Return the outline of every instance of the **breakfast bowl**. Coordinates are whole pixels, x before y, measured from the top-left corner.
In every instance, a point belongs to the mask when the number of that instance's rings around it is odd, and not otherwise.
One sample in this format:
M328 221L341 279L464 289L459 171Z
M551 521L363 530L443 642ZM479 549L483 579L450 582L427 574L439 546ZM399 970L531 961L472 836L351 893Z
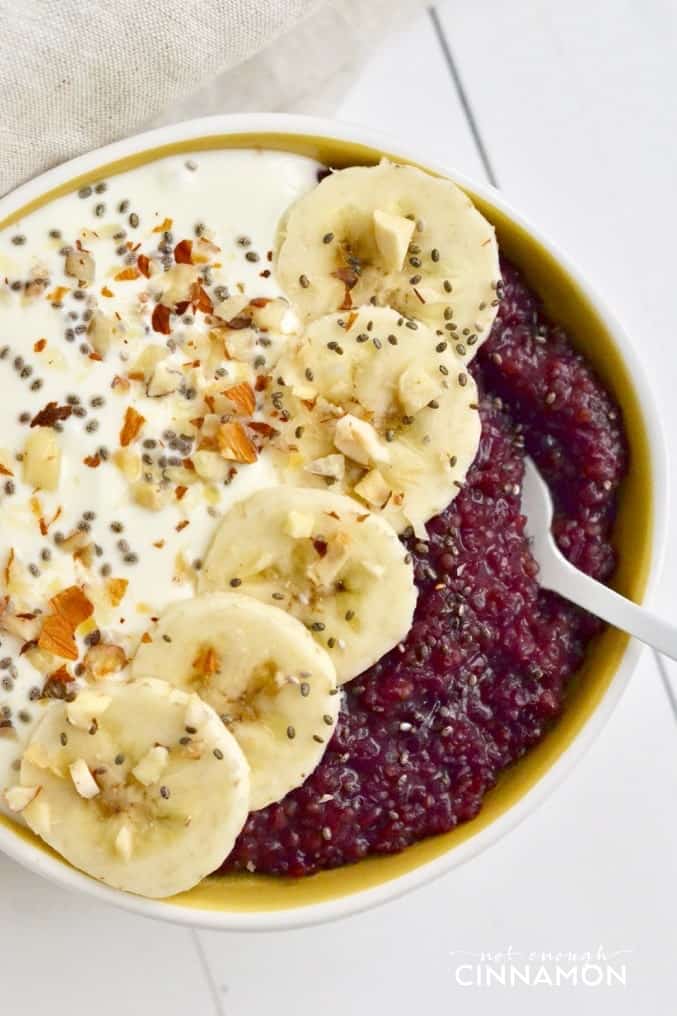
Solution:
M191 196L197 202L201 189L219 185L221 168L213 159L214 153L240 153L232 164L236 171L229 179L228 215L232 218L238 266L262 279L262 299L252 301L256 310L276 301L275 274L280 267L279 259L273 264L273 250L261 254L259 247L275 246L276 221L282 219L287 244L296 226L286 207L312 186L320 187L328 172L323 167L330 167L333 171L350 167L386 167L385 173L393 164L410 168L428 181L452 180L481 214L469 224L472 230L487 222L494 226L501 255L508 266L503 268L504 283L494 277L490 297L478 305L482 313L505 298L515 304L515 320L503 319L501 346L494 345L490 356L483 353L483 374L479 379L481 398L491 398L490 446L508 457L513 443L523 454L524 441L519 430L507 439L502 413L515 379L501 373L505 358L510 358L514 336L522 325L534 326L531 341L551 342L559 355L556 365L548 365L550 388L539 392L546 411L555 410L561 393L567 390L566 400L580 382L586 399L567 403L574 408L567 419L573 428L589 421L598 410L610 429L599 431L604 448L581 441L579 431L572 434L584 462L606 458L584 495L597 498L585 516L563 519L559 545L569 548L571 555L584 568L606 579L613 572L611 582L617 591L639 603L652 593L660 568L666 526L667 478L661 429L655 405L642 371L641 363L628 339L603 302L593 293L577 268L558 249L514 211L494 189L466 179L461 174L424 162L419 154L381 137L375 131L313 118L280 115L223 116L173 125L122 141L62 165L21 187L0 201L0 237L7 237L4 247L0 243L3 272L9 290L12 269L12 248L21 249L32 245L31 221L38 221L49 237L51 257L71 259L72 269L65 274L78 278L82 291L70 293L68 285L52 289L48 295L46 276L34 273L29 282L15 283L22 301L47 295L51 312L71 314L72 328L66 319L65 341L96 366L106 359L112 341L120 341L119 325L110 318L100 327L100 312L89 309L83 314L75 305L79 302L89 307L83 292L93 280L89 275L89 240L93 248L100 243L112 202L114 215L127 227L113 226L108 238L115 245L121 263L106 278L122 284L127 281L142 284L150 272L148 256L140 254L135 230L139 229L139 215L118 187L119 182L131 179L123 174L136 174L144 201L142 216L155 215L151 232L156 234L159 279L164 269L195 264L196 253L201 244L213 260L221 249L200 221L194 228L192 240L180 240L173 220L192 213ZM270 846L275 847L276 823L287 821L282 812L260 812L271 817L245 828L246 836L236 849L232 868L215 874L209 874L219 860L205 861L205 877L179 894L155 893L165 898L149 898L152 894L139 891L131 883L127 892L104 883L104 878L91 878L66 861L48 845L50 837L46 830L40 839L31 828L41 827L34 806L41 800L38 791L22 771L21 806L9 809L17 814L0 813L0 847L9 857L66 889L77 890L141 914L199 927L239 931L283 930L349 915L401 895L475 857L529 814L583 754L610 716L636 666L641 647L617 630L599 628L577 614L560 615L555 600L549 601L547 617L542 626L552 654L554 644L562 641L558 624L571 643L569 670L560 695L552 691L537 693L533 710L533 730L523 736L520 710L530 696L508 676L500 690L500 708L506 717L486 758L474 728L499 710L498 699L491 699L491 707L478 698L472 708L476 711L463 715L458 723L454 713L436 701L420 723L434 732L426 749L429 753L436 751L436 745L446 736L460 744L465 768L457 772L447 798L457 793L462 804L452 812L438 813L440 798L433 786L440 773L433 772L417 806L417 835L407 836L407 830L393 832L401 817L393 810L393 800L386 801L391 807L391 824L387 834L380 828L379 839L369 833L369 824L378 822L378 807L363 817L362 846L359 850L349 843L342 853L330 853L338 849L337 825L332 824L333 793L325 793L305 806L303 835L312 840L318 862L308 868L268 851L276 860L267 866L261 860ZM135 708L140 716L146 707L144 697L154 697L181 646L170 646L179 627L183 638L192 639L208 616L178 609L181 616L165 628L161 617L156 639L142 636L137 658L143 659L135 675L148 683L139 690ZM94 607L88 600L56 592L56 587L50 587L52 614L41 625L54 621L49 648L57 657L75 662L79 655L68 655L76 626L89 650L101 648L101 632L89 622ZM36 434L53 428L58 438L61 426L70 416L84 420L83 426L92 436L99 426L98 417L90 411L105 405L106 398L86 386L89 382L69 374L66 379L75 391L59 404L44 398L46 406L31 418L32 412L25 415L32 434L37 420ZM214 598L209 601L209 611L222 610L220 596L230 597L229 604L236 611L245 608L249 587L238 577L239 562L227 561L234 542L226 528L218 555L218 573L227 575L226 593L214 578L214 546L203 569L202 561L192 563L193 570L200 573L196 580L201 590ZM372 570L387 605L373 623L382 629L382 652L375 657L361 657L348 678L378 664L378 656L399 650L406 657L405 640L397 633L388 641L389 626L396 615L409 610L409 625L414 604L405 605L406 592L399 589L400 573L383 569ZM408 281L421 304L426 304L425 278L421 284L415 229L425 233L423 219L382 215L378 225L383 231L383 250L399 243L398 230L406 234L405 248L413 274ZM438 589L443 591L445 581L432 568L428 554L428 533L418 524L398 531L407 544L405 562L416 570L419 589L425 587L432 603ZM249 526L249 540L263 553L269 540L273 501L277 510L287 496L281 494L262 506L256 501L256 485L244 485L237 497L257 506L248 519L238 519L239 533L245 523ZM158 367L159 359L128 371L125 379L115 375L112 386L128 391L131 384L141 379L147 403L152 395L162 396L170 390L172 369ZM499 616L494 628L483 635L479 626L478 645L500 639L508 652L526 658L539 649L531 644L534 632L525 634L522 617L512 627ZM382 349L379 339L369 339L372 321L366 321L364 332L359 332L362 312L358 305L352 306L348 292L359 283L360 267L349 261L337 281L346 287L345 305L339 311L352 320L332 324L347 331L357 321L358 341L373 349ZM218 730L210 732L210 767L204 767L205 795L222 776L214 773L213 757L239 772L238 766L247 767L230 736ZM74 214L74 202L79 200L91 203L90 226L81 232L75 247L65 246L61 227L70 225L49 218L51 207L66 209L67 217ZM212 289L206 293L213 280L203 269L189 301L174 301L187 328L193 324L192 314L216 312ZM145 417L128 408L121 434L121 448L113 455L121 475L137 468L137 463L130 464L126 449L137 439ZM107 498L114 498L95 470L107 463L110 451L94 445L84 461L92 479L91 500L99 512ZM434 520L430 528L432 542L437 538L440 550L433 563L440 573L460 575L456 549L448 542L442 546L450 531ZM60 553L65 541L76 546L76 555L93 546L92 558L105 550L80 538L89 531L97 512L86 510L70 537L50 537ZM281 524L287 538L305 536L307 504L320 495L315 492L316 482L303 497L303 511L287 510ZM171 451L177 452L175 469L195 470L190 443L183 434L166 430L162 435ZM563 423L558 434L529 454L540 454L554 471L560 462L566 462L566 438ZM465 338L459 339L450 309L439 322L437 350L446 350L450 334L460 357L470 359ZM243 301L223 286L218 298L229 304L232 313L227 323L233 341L251 322L249 318L242 324ZM94 773L79 759L69 768L80 798L99 793ZM14 545L22 546L19 520L14 533L10 516L4 521L0 553L12 557L4 566L7 585L14 559ZM157 741L134 771L138 785L155 784L148 767L167 765ZM13 370L34 394L41 390L26 357L18 356L14 347L4 355L8 362L13 358ZM283 288L288 292L297 285L296 300L301 303L313 295L311 282L294 257L287 256L292 265L292 283ZM153 323L138 340L148 342L170 335L169 313L160 313L163 310L160 298L153 313ZM260 808L281 800L282 792L275 782L279 776L273 759L265 786L257 785ZM393 312L393 332L386 339L393 347L401 348L406 342L397 330L417 329L414 313ZM501 509L519 532L519 483L507 483ZM171 582L140 562L143 574L136 591L137 598L151 601L157 583ZM471 661L464 661L463 679L472 689L483 681L481 670L488 667L485 656L478 651ZM240 463L256 458L258 434L267 437L272 431L270 425L255 421L247 443L253 458L235 457L230 443L224 457ZM174 215L162 205L164 190L176 185L177 173L181 175L184 205ZM245 233L247 217L236 214L238 205L256 196L260 218L255 218L252 237ZM374 774L378 767L367 759L372 730L354 736L362 741L361 767L355 765L351 770ZM335 683L331 690L335 698L322 700L326 703L322 721L334 732L340 703ZM397 758L387 760L396 779L407 783L404 770L409 752L399 743ZM126 567L139 567L138 556L124 537L114 544ZM49 519L44 504L34 498L32 508L44 538L57 517ZM37 634L26 627L23 646L26 656L34 660L43 647ZM116 840L121 869L133 854L126 826ZM71 724L78 730L76 710L68 711L81 697L74 694L64 699L62 691L52 695L61 702ZM50 356L51 340L36 334L31 348L36 357ZM403 701L411 692L405 679L389 682L391 702L399 696ZM389 535L375 521L363 546L381 541L385 549ZM147 437L142 461L154 470L157 441ZM429 500L431 509L425 514L425 522L447 502L435 501L435 495L422 484L420 494ZM273 394L273 407L277 422L287 423L282 391ZM318 242L329 248L334 241L332 210L328 205L326 230ZM412 651L418 665L440 652L438 641L417 654L415 642ZM300 413L315 409L315 394L300 390L294 392L303 407ZM150 501L150 480L136 498L144 509L154 510L159 507ZM194 822L194 834L205 837L205 852L212 832L209 821ZM108 563L98 566L99 574L112 582L124 581L118 593L123 598L130 580L112 579ZM17 461L22 466L24 476L31 470L31 455L36 450L28 441L27 450ZM74 613L75 619L66 634L67 649L58 648L67 611ZM72 676L62 668L47 678L53 690ZM465 609L461 601L447 621L457 633ZM185 512L175 529L179 531L197 522L198 512ZM201 650L197 657L206 674L214 665L214 656ZM513 600L525 599L524 611L535 609L521 585L513 590ZM220 425L219 442L235 440L231 422ZM264 625L278 607L262 607L260 614L255 614L256 624ZM0 480L12 475L13 463L2 459L0 447ZM474 391L472 375L462 371L458 375L460 387ZM398 731L404 736L411 733L412 724L398 712ZM238 631L243 644L257 641L243 621ZM534 656L529 679L537 684L544 676ZM98 735L98 723L88 712L84 733ZM323 622L305 623L311 634L325 638ZM282 738L298 742L299 729L289 723ZM236 828L241 829L247 811L235 790L231 793L242 813ZM35 617L19 611L14 626L35 623ZM315 540L315 548L323 561L327 560L327 542ZM195 729L189 724L180 742L188 749ZM520 407L528 405L529 391L515 388ZM20 819L23 808L34 808L30 828ZM100 290L101 302L115 298L108 282ZM344 354L335 338L326 345L337 358ZM314 478L343 481L343 473L330 476L321 469ZM312 735L316 744L327 750L321 727ZM187 496L183 481L173 489L177 501ZM32 578L38 580L41 568L33 564L28 573L28 586ZM44 548L40 560L47 564L56 551ZM152 604L144 608L149 622L157 623ZM160 167L155 178L144 176L144 167ZM255 842L261 830L274 840L265 844ZM123 532L122 524L115 521L108 526L116 536ZM492 600L491 588L481 590L482 604ZM305 366L304 382L315 382L313 370ZM311 659L315 642L307 635L307 659ZM219 512L215 502L204 518L218 518ZM431 251L432 268L441 260L437 247ZM184 705L185 693L176 691L172 702ZM270 746L257 741L256 751L270 754ZM482 505L481 483L475 488L475 503ZM462 330L470 343L477 338L470 327ZM437 399L426 395L427 408L438 408ZM286 637L284 625L275 631L281 645ZM265 235L257 236L258 222L267 223ZM169 800L169 787L160 785L161 798ZM605 493L613 489L614 504L604 502ZM275 180L275 194L271 199L265 189ZM196 370L201 361L197 358L183 367ZM31 765L34 772L42 766L34 753ZM14 671L2 678L11 690ZM354 789L354 808L359 805L360 787ZM133 474L134 485L151 474ZM236 388L242 397L242 384L231 385L231 401ZM384 710L383 700L376 698L375 711ZM280 378L273 379L284 390L289 384ZM5 729L14 731L14 723L6 718ZM301 698L307 693L307 685L299 683ZM488 545L480 552L489 555L496 549ZM217 852L227 838L210 846ZM32 700L45 698L39 687ZM160 466L173 468L172 456ZM307 762L310 767L318 766L319 757ZM164 538L153 542L154 547L164 546ZM214 260L214 270L223 269L220 261ZM65 747L67 734L61 732L61 745ZM462 214L478 215L464 206ZM295 427L300 443L303 427ZM63 372L62 354L55 354ZM274 600L282 600L282 593L272 593ZM328 639L333 653L337 639ZM182 393L194 397L183 383ZM488 272L483 253L481 270ZM439 371L446 377L448 372L443 363ZM355 486L363 501L370 499ZM365 695L364 687L358 687L355 694ZM455 456L450 460L452 471L457 465ZM472 559L472 547L462 551ZM358 516L358 523L366 519L368 512ZM219 479L230 485L231 475ZM0 334L0 357L5 336ZM72 204L59 206L57 202L70 200ZM381 786L378 770L374 786ZM323 461L343 456L325 455ZM62 848L61 854L79 856ZM537 362L537 350L528 363ZM355 441L355 432L343 437ZM563 479L575 487L570 475ZM445 281L445 288L451 294L452 286ZM337 310L338 304L320 311ZM390 494L380 507L385 510ZM222 646L224 654L234 647ZM476 787L482 773L481 791ZM349 621L353 611L344 612ZM479 405L469 404L474 413ZM517 566L521 577L523 562ZM264 338L264 349L271 343ZM463 477L456 485L461 490Z

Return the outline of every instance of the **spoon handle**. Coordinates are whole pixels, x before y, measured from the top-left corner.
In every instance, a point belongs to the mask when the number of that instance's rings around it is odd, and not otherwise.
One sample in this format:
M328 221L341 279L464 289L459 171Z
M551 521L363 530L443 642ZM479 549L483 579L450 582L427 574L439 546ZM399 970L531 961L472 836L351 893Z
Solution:
M644 607L638 605L579 571L561 556L557 568L550 569L548 587L615 627L628 633L672 659L677 661L677 626L659 617Z

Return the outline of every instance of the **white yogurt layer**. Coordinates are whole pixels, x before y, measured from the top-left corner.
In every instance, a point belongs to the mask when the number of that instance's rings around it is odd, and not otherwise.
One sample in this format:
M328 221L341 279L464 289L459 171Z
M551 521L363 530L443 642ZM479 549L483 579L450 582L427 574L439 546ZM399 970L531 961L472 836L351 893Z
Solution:
M220 517L231 504L254 490L277 482L263 437L257 447L258 461L220 463L230 476L215 475L213 482L181 483L181 471L192 470L201 437L189 424L191 399L204 414L203 395L210 385L255 384L258 369L264 374L296 323L289 311L274 325L233 330L229 359L219 354L222 331L219 310L236 313L243 300L280 296L270 260L279 219L292 202L316 183L317 163L291 154L244 150L169 157L101 182L90 190L61 197L0 233L0 587L0 603L21 614L51 613L50 598L69 586L80 585L96 609L93 617L77 634L82 655L88 629L132 654L145 630L168 603L193 594L195 574ZM14 781L13 766L45 706L39 696L50 672L65 664L76 674L77 662L22 649L24 641L0 629L0 790ZM52 430L62 454L58 486L53 492L25 483L23 454L37 415L51 403L71 414ZM67 273L67 247L93 258L95 273L89 282ZM131 405L146 421L120 458L122 424ZM90 330L99 318L122 331L102 355ZM133 491L145 483L169 501L157 510L138 504ZM190 239L195 266L174 271L176 244ZM158 329L154 313L158 300L180 310L169 318L170 334ZM180 390L149 398L153 377L175 378ZM128 581L124 598L114 606L108 592L111 577ZM150 346L156 347L154 359L139 359ZM149 258L150 279L138 268ZM176 274L176 291L165 292Z

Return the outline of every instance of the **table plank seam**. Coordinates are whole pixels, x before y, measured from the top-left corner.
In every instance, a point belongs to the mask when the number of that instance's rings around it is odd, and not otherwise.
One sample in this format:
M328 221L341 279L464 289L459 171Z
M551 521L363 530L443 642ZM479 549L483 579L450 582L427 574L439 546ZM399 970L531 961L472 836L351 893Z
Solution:
M432 6L427 9L446 64L476 148L488 180L493 186L499 188L498 180L481 133L458 68L454 59L450 44L440 20L436 7Z

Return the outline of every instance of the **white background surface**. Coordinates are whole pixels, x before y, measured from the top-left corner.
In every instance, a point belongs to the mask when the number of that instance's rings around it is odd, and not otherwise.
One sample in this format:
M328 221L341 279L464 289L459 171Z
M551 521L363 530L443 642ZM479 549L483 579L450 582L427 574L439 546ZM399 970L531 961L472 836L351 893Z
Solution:
M677 668L660 670L654 656L646 651L628 692L609 725L577 770L538 813L486 854L426 890L364 916L310 931L244 936L189 931L146 921L55 889L0 858L0 1013L115 1016L126 1012L168 1016L254 1016L276 1010L296 1016L420 1012L484 1014L631 1014L643 1007L654 1016L675 1012L677 985L675 910L677 867L677 731L671 694ZM345 97L339 116L382 128L428 155L479 179L493 178L515 204L566 248L615 309L646 358L670 437L677 426L677 336L674 321L677 150L675 117L677 82L677 8L673 0L533 0L519 5L496 0L443 1L378 51ZM460 987L456 965L475 961L471 953L586 953L602 947L627 965L627 987ZM669 614L677 588L677 537L672 541L658 605Z

